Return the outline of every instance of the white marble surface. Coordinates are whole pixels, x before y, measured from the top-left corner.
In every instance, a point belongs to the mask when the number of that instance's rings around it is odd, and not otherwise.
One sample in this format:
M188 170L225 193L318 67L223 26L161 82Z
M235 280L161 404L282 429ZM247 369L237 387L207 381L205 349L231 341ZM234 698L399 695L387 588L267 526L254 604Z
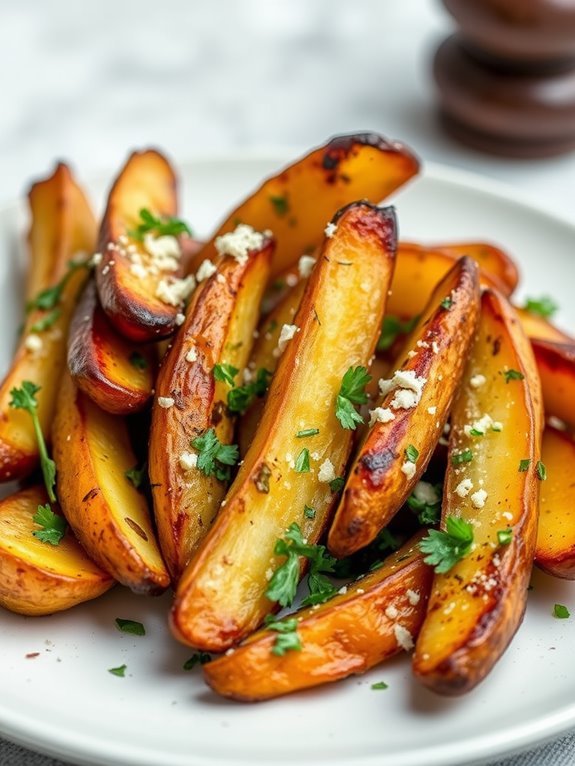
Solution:
M33 177L44 173L58 157L71 161L83 179L116 168L131 147L154 144L165 148L176 161L192 157L277 147L303 150L338 132L370 128L408 142L423 158L471 169L511 184L540 207L574 218L575 156L535 162L494 160L458 146L441 133L435 122L428 64L435 45L451 26L448 19L433 0L364 0L357 2L338 0L214 0L200 3L194 0L139 1L103 0L91 3L68 0L0 0L0 205L20 195ZM572 763L575 745L569 737L553 748L513 759L514 765ZM1 766L47 766L53 762L0 742Z

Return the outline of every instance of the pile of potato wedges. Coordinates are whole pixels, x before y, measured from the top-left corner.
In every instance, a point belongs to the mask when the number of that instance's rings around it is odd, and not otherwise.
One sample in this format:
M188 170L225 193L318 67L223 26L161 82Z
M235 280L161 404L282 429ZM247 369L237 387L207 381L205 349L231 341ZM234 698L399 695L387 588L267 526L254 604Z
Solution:
M115 179L99 226L84 192L65 164L31 187L25 320L12 363L0 388L0 481L20 483L18 491L0 501L0 606L25 615L49 614L98 597L117 583L145 596L175 591L168 625L178 640L214 657L203 666L206 682L219 694L239 700L262 700L361 673L401 651L412 652L413 673L428 688L448 696L472 690L500 658L522 621L533 563L556 577L575 579L575 490L570 471L575 462L575 340L551 323L549 301L512 305L520 275L509 254L485 242L424 244L398 241L396 211L380 202L417 175L420 163L408 147L375 134L337 136L270 178L234 209L208 241L199 242L179 215L177 175L168 160L153 149L133 153ZM297 583L302 606L295 611Z

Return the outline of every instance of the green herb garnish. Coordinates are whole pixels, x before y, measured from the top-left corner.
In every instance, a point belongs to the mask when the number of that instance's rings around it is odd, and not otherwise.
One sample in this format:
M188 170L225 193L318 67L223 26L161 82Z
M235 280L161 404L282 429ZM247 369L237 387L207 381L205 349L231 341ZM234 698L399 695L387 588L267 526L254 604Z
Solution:
M229 364L224 363L220 364L216 364L213 369L213 374L216 381L228 383L227 384L232 387L235 385L234 378L238 374L239 370L231 365Z
M527 298L523 307L527 311L532 314L540 316L546 319L550 318L555 314L559 307L551 297L547 296L543 296L537 299L533 298Z
M116 627L122 632L133 635L140 636L146 636L146 631L144 626L142 623L128 619L116 618L115 621Z
M519 472L526 472L529 468L531 461L530 459L523 459L520 461L519 468Z
M473 526L460 517L448 516L446 523L446 531L430 529L426 537L421 540L419 544L420 550L427 555L423 561L428 564L434 566L436 573L444 573L450 570L457 562L465 557L470 552L473 541Z
M381 681L375 683L371 685L371 689L374 690L384 690L389 688L387 684L385 682Z
M512 380L523 380L524 376L522 372L512 369L504 371L505 378L507 384Z
M337 477L328 483L331 490L334 494L342 490L345 485L345 479L342 477Z
M298 622L296 618L291 618L277 621L273 615L268 615L264 622L267 629L273 631L278 632L272 650L272 654L279 656L283 656L288 650L299 651L302 649L301 643L297 630Z
M356 424L364 422L363 418L354 408L353 404L365 404L367 401L367 395L365 391L365 386L371 381L372 376L368 374L365 367L358 366L357 368L350 367L344 375L342 381L339 393L336 400L336 416L343 428L354 430L356 429Z
M270 195L269 200L278 216L281 217L285 216L289 210L289 204L288 200L287 195L279 196L281 195Z
M468 448L457 454L453 454L451 458L452 464L456 466L465 463L471 462L473 459L473 455L472 450Z
M146 370L148 366L148 363L145 357L140 353L134 350L130 355L129 360L130 364L136 369L142 371Z
M408 334L413 330L419 319L419 315L413 318L404 322L397 317L392 315L384 316L381 333L377 345L377 351L385 351L389 349L400 335Z
M561 604L554 604L553 615L559 619L565 619L570 617L570 612L566 606Z
M202 652L196 652L185 662L183 666L183 670L190 671L198 665L202 665L210 662L212 658L210 654L206 652L200 651Z
M448 310L452 307L453 303L453 301L451 297L447 297L442 300L441 304L440 304L443 309Z
M507 545L511 543L513 536L513 530L510 528L506 528L508 529L498 531L497 534L498 541L500 545Z
M299 473L306 473L310 471L310 456L308 448L303 448L297 457L295 464L295 471Z
M198 451L197 468L207 476L215 476L218 480L227 481L231 478L231 466L233 466L239 461L239 450L237 445L225 445L220 442L213 427L192 441L191 445Z
M319 429L315 428L311 428L307 429L301 430L296 433L296 438L305 438L309 437L314 436L320 433Z
M52 511L50 504L39 505L36 513L33 517L33 521L42 528L31 533L42 542L54 545L58 545L65 534L67 526L66 520L61 516L56 514Z
M315 519L316 515L316 510L313 508L309 506L305 505L304 508L304 516L309 519Z
M192 237L192 232L189 226L183 220L173 217L156 217L146 208L142 208L139 212L140 222L135 229L130 230L127 232L130 237L137 240L142 241L146 233L152 233L158 236L177 236L182 234L186 234Z
M145 481L147 473L147 462L144 462L141 466L137 464L131 468L126 471L124 475L133 485L137 489L139 489Z
M242 386L235 387L228 392L227 401L229 412L236 414L244 414L254 401L256 397L263 398L268 390L272 373L264 368L260 368L257 372L255 380Z
M108 672L116 676L121 677L125 677L125 672L127 668L127 664L123 664L123 665L113 668L108 669Z
M539 480L543 481L547 479L547 474L546 467L543 462L539 461L538 461L536 465L536 470L537 476Z
M61 310L58 306L48 314L33 324L30 328L30 333L40 333L45 331L54 325L61 315Z
M405 456L407 461L415 464L419 456L419 452L413 444L409 444L405 450Z
M67 265L67 270L59 282L55 285L41 291L31 300L26 305L26 312L28 313L35 309L46 311L50 311L55 309L61 301L64 290L74 273L80 269L90 270L92 267L90 261L76 261L70 260Z

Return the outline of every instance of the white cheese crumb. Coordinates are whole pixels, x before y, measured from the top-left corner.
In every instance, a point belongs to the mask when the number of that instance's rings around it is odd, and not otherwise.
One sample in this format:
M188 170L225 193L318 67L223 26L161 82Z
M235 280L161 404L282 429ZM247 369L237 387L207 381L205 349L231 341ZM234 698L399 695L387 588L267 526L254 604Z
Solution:
M477 374L472 376L469 382L470 386L475 389L479 388L486 383L486 377L481 374Z
M104 275L104 276L108 274L110 270L110 266L107 264L103 267L102 271L102 275Z
M365 592L366 591L362 588L358 588L356 591L356 594L359 595L363 595Z
M435 415L437 411L437 407L435 406L429 406L427 410L428 414L433 415Z
M223 274L219 273L218 273L216 277L216 281L221 284L223 284L227 281L226 280Z
M410 359L415 357L416 355L417 357L417 353L415 350L411 350L407 353L407 357Z
M398 617L399 613L397 609L394 605L388 605L385 610L385 614L389 619L394 620Z
M411 409L418 405L419 399L416 392L405 389L399 389L396 393L390 404L390 405L396 409Z
M290 273L286 275L285 279L287 286L292 287L294 287L298 282L299 281L297 275Z
M136 263L131 263L129 268L131 273L135 276L140 279L144 279L148 275L148 271L142 264Z
M343 585L338 591L338 594L343 595L345 595L346 594L348 589L347 585Z
M24 343L26 350L31 352L36 353L42 350L43 346L43 342L41 337L36 334L29 334Z
M181 255L180 247L177 239L173 236L167 235L156 237L149 233L144 235L143 245L146 251L155 259L162 261L166 259L179 259Z
M96 266L100 264L103 258L102 253L97 252L93 254L90 260L90 265L92 266Z
M157 400L159 406L166 409L170 408L174 406L175 400L171 397L163 397L159 396Z
M473 482L468 478L461 481L457 486L454 491L459 497L463 498L467 496L473 487Z
M337 229L337 225L332 222L329 222L326 226L324 232L326 237L328 238L332 238L335 233Z
M335 469L330 459L328 458L321 464L319 469L318 476L318 480L325 483L333 481L336 477Z
M250 226L246 224L239 224L234 231L223 235L216 238L215 243L216 252L221 255L228 255L236 259L241 265L247 261L250 251L262 249L265 239L264 234L256 231Z
M420 594L418 591L414 591L410 589L409 588L406 592L407 597L410 604L414 606L418 604L420 600Z
M197 351L195 347L192 347L188 352L186 355L185 360L190 363L195 362L198 358L198 356Z
M413 649L414 645L413 639L411 633L403 626L399 624L394 624L394 634L398 643L398 645L406 651L409 651Z
M499 421L493 421L491 427L491 429L495 432L501 432L503 429L503 424Z
M432 345L432 350L434 354L437 354L439 351L439 346L437 342L433 340Z
M178 306L188 297L195 287L195 278L191 275L183 279L174 279L170 281L166 279L160 280L157 286L155 294L161 301L169 305Z
M181 326L185 321L185 314L181 313L177 313L175 318L175 322L176 326Z
M425 349L429 348L429 343L426 341L419 340L416 342L416 346L420 348L425 348Z
M369 425L371 427L377 422L383 423L387 423L395 419L395 416L392 411L388 408L377 407L374 409L369 411L370 418Z
M470 498L474 507L481 510L484 506L488 495L484 489L480 489L472 494Z
M416 464L410 461L405 461L402 466L401 470L406 476L408 480L411 480L414 476L416 472Z
M217 272L217 268L209 259L205 259L200 266L196 274L196 279L198 283L199 283L207 279Z
M419 402L421 398L423 388L428 379L417 376L414 370L396 370L392 378L387 380L383 379L379 379L379 388L382 395L384 396L395 389L399 389L392 400L389 406L399 409L409 409L415 407Z
M439 502L440 498L434 486L428 482L424 481L418 481L413 490L413 494L418 501L431 505Z
M181 467L184 471L189 471L197 466L198 455L187 451L185 451L180 454L179 463Z
M298 262L298 270L301 278L305 278L309 277L311 273L316 262L316 259L311 256L307 255L302 255Z
M277 357L281 355L285 349L289 340L291 340L300 329L297 325L293 325L283 324L278 341L277 348L273 350L273 355Z

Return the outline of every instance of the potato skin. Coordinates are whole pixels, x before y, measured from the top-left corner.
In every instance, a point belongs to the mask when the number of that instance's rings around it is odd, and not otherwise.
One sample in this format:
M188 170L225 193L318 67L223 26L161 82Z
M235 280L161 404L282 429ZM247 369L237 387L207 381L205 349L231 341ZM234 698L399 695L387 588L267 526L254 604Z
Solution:
M132 451L124 421L101 410L77 389L67 373L63 378L53 429L53 454L57 467L57 492L63 512L79 541L92 558L118 581L137 593L154 595L162 592L170 585L170 579L158 549L144 496L135 489L125 476L125 472L137 463Z
M542 386L543 400L546 415L556 416L575 430L575 344L566 345L545 340L532 339L532 345Z
M155 352L152 348L134 344L118 335L109 323L103 310L99 305L95 282L89 281L76 307L70 327L67 355L68 369L77 386L101 408L113 414L126 415L143 409L152 395L156 366ZM143 359L144 369L135 366L129 361L132 353L138 353Z
M549 341L562 344L575 345L575 339L558 328L545 318L532 313L525 309L515 307L515 311L520 320L526 335L533 340Z
M87 556L69 531L57 546L40 542L31 534L38 528L32 519L39 506L49 502L43 486L34 486L10 496L0 501L0 606L17 613L32 616L44 615L67 609L83 602L97 597L113 586L114 581L107 573L99 569ZM53 510L58 513L58 508L54 505Z
M455 243L443 243L435 244L434 248L448 253L456 258L466 255L474 259L478 264L482 273L491 278L503 294L509 298L515 290L519 281L519 272L516 264L506 252L491 243L481 242L459 242Z
M265 629L253 635L231 653L226 654L203 666L204 676L209 686L223 696L242 701L259 701L342 679L354 674L360 674L401 651L394 629L397 623L415 637L423 620L432 579L432 571L424 562L417 546L421 533L386 560L383 566L348 586L347 593L335 597L314 609L309 608L294 614L298 620L297 630L302 647L300 651L289 651L280 657L271 652L277 633ZM398 617L390 618L394 608Z
M250 225L260 232L270 228L277 242L271 277L275 276L296 265L301 255L313 251L322 241L324 228L335 211L356 200L381 201L419 172L419 161L407 146L374 133L360 133L336 136L268 179L233 211L229 215L193 262L195 270L206 256L213 259L213 243L217 237L234 229L238 220Z
M450 451L443 500L442 525L450 515L460 516L473 523L475 548L446 573L435 575L427 615L419 635L413 660L413 670L418 680L434 691L446 695L458 695L473 689L489 672L509 644L523 617L536 540L540 483L536 467L540 457L543 418L540 385L530 345L512 309L502 295L486 290L482 297L482 313L478 338L465 373L465 382L482 373L487 380L479 388L463 385L451 415ZM464 426L486 412L501 423L501 429L478 438L465 434ZM478 508L469 496L462 497L454 490L464 478L471 479L474 489L485 486L487 493L483 508ZM454 466L452 457L471 445L473 454L472 462ZM506 546L499 543L497 531L511 527L512 539ZM514 369L525 377L506 381L503 372ZM520 472L519 466L522 459L530 460L529 470Z
M477 266L470 258L462 257L453 267L435 289L421 318L406 342L391 370L413 371L417 377L425 379L420 402L411 409L393 408L394 419L387 423L376 422L368 431L352 466L328 536L328 548L337 557L347 556L370 543L407 500L432 455L445 423L463 371L467 354L473 340L479 312L479 283ZM406 460L405 452L409 445L415 446L419 453L413 475L409 477L401 470ZM389 409L395 390L376 402L377 406ZM453 301L448 311L441 304L448 295ZM432 415L428 411L429 406L436 408Z

